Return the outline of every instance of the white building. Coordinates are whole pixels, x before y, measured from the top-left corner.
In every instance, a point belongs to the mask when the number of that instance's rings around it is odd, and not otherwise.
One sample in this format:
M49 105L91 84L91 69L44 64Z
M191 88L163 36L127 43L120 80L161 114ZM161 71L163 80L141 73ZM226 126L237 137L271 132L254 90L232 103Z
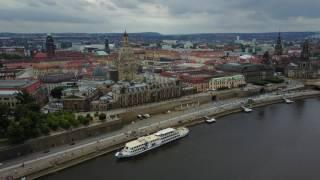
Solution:
M216 78L212 78L210 82L209 83L209 89L213 90L222 89L228 88L228 89L241 87L242 86L246 84L245 77L242 75L236 75L232 76L229 76Z
M17 103L16 94L19 92L15 90L1 90L0 93L0 104L5 105L11 108L14 108L16 105Z
M189 41L188 41L184 43L184 49L189 49L193 48L193 43Z
M163 40L162 42L165 44L172 45L176 45L177 44L177 40Z

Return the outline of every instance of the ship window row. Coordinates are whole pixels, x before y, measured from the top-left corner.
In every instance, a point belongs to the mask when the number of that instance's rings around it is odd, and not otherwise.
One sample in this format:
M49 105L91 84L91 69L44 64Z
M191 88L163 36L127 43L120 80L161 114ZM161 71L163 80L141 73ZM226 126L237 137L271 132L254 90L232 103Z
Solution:
M145 148L147 146L144 144L142 144L131 148L131 151L138 151Z
M173 135L171 134L176 134L176 132L168 132L170 133L162 134L164 136Z
M169 133L164 135L163 134L162 138L170 137L174 135L177 135L177 133L172 134L174 133Z
M145 149L145 147L138 147L140 148L131 149L132 152L135 152L140 151Z
M137 149L141 147L144 147L146 145L142 144L134 147L131 148L133 149Z
M170 141L174 139L179 137L178 133L177 135L166 138L163 138L164 143L165 142Z

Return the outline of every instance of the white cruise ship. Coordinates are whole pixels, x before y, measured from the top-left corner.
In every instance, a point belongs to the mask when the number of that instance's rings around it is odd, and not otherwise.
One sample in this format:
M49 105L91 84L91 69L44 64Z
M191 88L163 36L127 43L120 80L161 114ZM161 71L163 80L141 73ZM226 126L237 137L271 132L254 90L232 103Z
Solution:
M124 148L120 151L114 155L118 158L123 158L135 156L165 144L183 137L187 135L189 133L189 129L188 129L184 127L181 127L176 129L174 128L169 128L161 130L155 133L148 136L144 136L137 139L133 141L126 143Z

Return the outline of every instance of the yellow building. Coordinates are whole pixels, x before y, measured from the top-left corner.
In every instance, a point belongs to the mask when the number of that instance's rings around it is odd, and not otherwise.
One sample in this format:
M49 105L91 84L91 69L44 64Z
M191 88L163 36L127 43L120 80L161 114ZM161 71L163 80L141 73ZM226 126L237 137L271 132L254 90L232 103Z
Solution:
M213 90L229 88L236 88L242 86L246 84L245 77L242 75L236 75L232 76L222 77L216 78L212 78L210 82L209 83L209 89Z

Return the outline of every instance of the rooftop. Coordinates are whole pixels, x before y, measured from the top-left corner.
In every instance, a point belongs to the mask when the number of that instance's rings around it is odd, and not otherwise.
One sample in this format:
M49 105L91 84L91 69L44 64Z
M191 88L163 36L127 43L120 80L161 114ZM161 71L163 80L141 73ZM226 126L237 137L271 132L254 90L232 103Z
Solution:
M18 93L20 91L10 90L6 90L4 91L0 90L0 96L3 95L13 95Z
M0 80L0 88L22 88L30 84L37 82L36 80L28 80L23 79L19 80Z
M170 132L174 131L176 130L172 128L169 128L161 130L154 134L158 136L161 135L166 134Z

